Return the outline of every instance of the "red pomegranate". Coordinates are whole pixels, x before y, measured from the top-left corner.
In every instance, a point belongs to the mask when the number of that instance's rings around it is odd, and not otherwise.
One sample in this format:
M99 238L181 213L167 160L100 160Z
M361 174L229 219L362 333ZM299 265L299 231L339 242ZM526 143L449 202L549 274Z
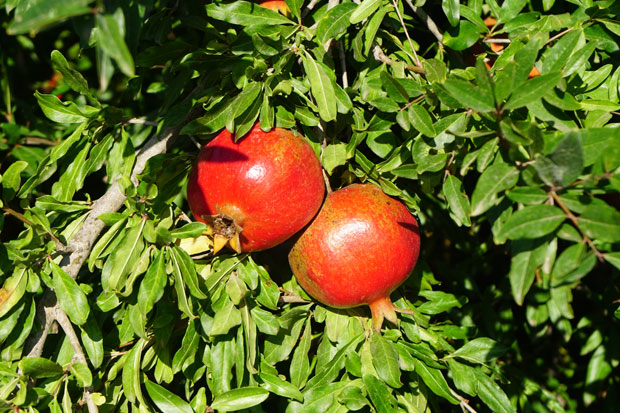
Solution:
M368 304L372 313L374 328L379 332L384 318L396 324L397 320L395 308L388 296L407 278L417 262L420 244L419 232L416 220L402 203L385 195L381 189L372 184L354 184L329 194L318 215L295 243L289 255L289 263L300 285L318 301L335 308L347 308Z
M231 133L225 130L204 146L190 175L187 190L188 201L195 218L210 225L214 232L214 247L215 253L226 244L238 252L247 252L267 249L285 241L305 226L314 216L319 209L324 197L324 185L320 162L310 145L301 137L293 135L290 131L278 128L264 133L257 123L250 132L236 142Z

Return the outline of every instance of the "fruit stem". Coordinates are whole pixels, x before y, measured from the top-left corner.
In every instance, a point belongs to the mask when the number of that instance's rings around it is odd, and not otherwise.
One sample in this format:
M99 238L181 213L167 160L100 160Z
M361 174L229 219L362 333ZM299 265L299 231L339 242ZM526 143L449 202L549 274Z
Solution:
M397 315L395 309L396 308L390 300L389 296L385 296L378 299L368 304L371 310L372 317L373 323L373 327L376 332L380 332L384 319L386 319L392 323L398 326L398 320Z

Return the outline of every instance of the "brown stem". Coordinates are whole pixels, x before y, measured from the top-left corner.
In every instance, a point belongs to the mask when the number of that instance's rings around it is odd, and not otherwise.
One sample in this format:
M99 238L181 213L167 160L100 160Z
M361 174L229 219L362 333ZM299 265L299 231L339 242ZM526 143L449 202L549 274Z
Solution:
M461 396L456 392L452 389L450 389L452 395L458 399L459 399L460 404L461 408L470 412L471 413L477 413L477 411L469 405L468 400Z
M22 214L18 212L7 206L2 207L2 209L6 213L12 216L27 225L31 227L36 226L36 224L29 220ZM52 232L45 232L45 235L49 236L57 245L58 249L64 250L65 246Z
M593 242L583 231L580 227L578 221L576 217L566 206L561 199L552 188L549 193L557 204L564 212L569 219L582 235L583 241L587 243L590 248L594 253L599 261L600 262L604 262L604 256L596 247Z
M577 27L571 27L567 29L550 38L545 44L545 46L548 45L554 41L558 39L568 33L574 30Z
M279 301L282 303L310 303L313 301L309 301L299 296L292 292L281 287L279 287L280 293L281 291L284 295L279 296Z
M393 65L397 63L396 61L386 56L382 49L381 49L379 45L375 45L373 51L373 55L376 60L389 65ZM427 72L422 67L418 67L413 65L406 64L406 68L411 71L417 73L421 74L425 74Z
M400 21L403 29L408 40L410 46L413 53L414 60L417 66L421 68L422 66L420 61L418 57L409 34L406 28L404 20L402 16L398 7L398 4L396 0L392 0L395 10Z
M80 342L74 330L71 322L66 314L62 309L58 308L55 315L56 320L63 330L69 341L75 353L74 359L88 367L88 363ZM88 407L89 413L98 413L98 408L93 399L92 400L93 386L88 386L84 388L84 398Z

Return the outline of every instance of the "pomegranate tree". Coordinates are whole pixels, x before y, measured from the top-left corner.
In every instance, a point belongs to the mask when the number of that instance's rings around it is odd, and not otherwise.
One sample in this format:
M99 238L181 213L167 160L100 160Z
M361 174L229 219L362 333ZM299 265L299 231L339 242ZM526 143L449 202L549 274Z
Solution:
M396 324L397 320L395 308L388 296L407 278L414 267L418 258L420 243L417 221L402 203L384 194L381 189L372 184L354 184L329 194L318 215L297 240L289 255L289 263L300 285L318 301L335 308L347 308L368 304L372 313L374 329L379 331L385 318Z
M300 136L296 136L290 131L278 128L264 133L257 123L248 134L236 141L231 133L225 130L204 146L190 175L187 190L188 201L195 218L208 224L213 231L215 252L227 245L238 252L268 249L285 241L309 223L321 206L325 191L320 162L310 145Z

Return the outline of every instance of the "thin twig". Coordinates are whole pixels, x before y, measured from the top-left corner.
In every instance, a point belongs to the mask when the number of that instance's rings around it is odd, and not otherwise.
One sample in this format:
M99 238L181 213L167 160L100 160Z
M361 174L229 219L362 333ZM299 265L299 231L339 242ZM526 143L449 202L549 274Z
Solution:
M323 156L325 149L327 146L327 138L324 129L323 122L320 122L316 129L318 131L321 144L321 152L320 156L321 164L323 164ZM330 182L326 172L324 168L321 168L323 177L327 192L327 194L331 194L332 190Z
M375 45L373 49L373 55L376 60L389 65L393 65L397 63L396 61L386 56L382 49L381 49L379 45ZM421 74L425 74L427 72L423 68L408 64L406 64L406 68L411 71L417 73Z
M395 10L398 16L406 36L410 45L411 49L413 53L413 57L416 64L416 66L421 67L421 62L420 62L408 32L403 18L398 7L397 1L396 0L392 0Z
M1 209L7 214L12 216L27 225L31 227L37 226L31 221L22 214L18 212L7 206L3 206ZM50 237L57 245L57 249L62 250L66 247L53 233L49 232L45 232L44 234Z
M552 188L549 193L557 204L563 211L569 219L582 235L583 241L587 243L590 248L594 253L599 261L600 262L604 262L604 256L596 247L593 242L584 232L579 225L579 223L575 215L569 210L561 199Z
M456 392L452 389L450 389L452 395L458 399L459 399L461 408L463 408L467 410L471 413L477 413L477 411L469 405L468 400L463 397Z
M342 75L342 87L346 89L348 86L348 78L346 64L346 58L344 48L342 42L338 41L337 44L338 51L340 64L341 65Z
M75 358L78 362L83 364L88 367L88 363L80 342L74 330L70 320L64 311L60 311L56 313L56 320L63 330L73 349L75 354ZM98 408L93 399L92 400L93 387L92 385L84 387L84 399L88 407L89 413L98 413Z
M27 136L23 138L23 142L21 142L25 145L39 145L52 146L56 146L59 142L39 137L31 136Z
M129 124L136 124L152 126L158 126L159 122L136 118L131 118L126 120L122 123Z
M550 38L545 44L545 46L548 45L554 41L558 39L568 33L574 30L577 27L571 27L567 29Z
M284 295L279 296L279 301L282 303L311 303L311 301L305 299L299 296L292 292L281 287L279 287L280 293L281 291Z
M509 39L495 38L490 38L482 40L484 43L501 44L510 44L511 42L511 40Z
M431 17L427 15L425 11L420 7L416 7L411 0L406 0L406 2L410 7L427 26L429 30L435 37L442 46L443 35L436 24Z

